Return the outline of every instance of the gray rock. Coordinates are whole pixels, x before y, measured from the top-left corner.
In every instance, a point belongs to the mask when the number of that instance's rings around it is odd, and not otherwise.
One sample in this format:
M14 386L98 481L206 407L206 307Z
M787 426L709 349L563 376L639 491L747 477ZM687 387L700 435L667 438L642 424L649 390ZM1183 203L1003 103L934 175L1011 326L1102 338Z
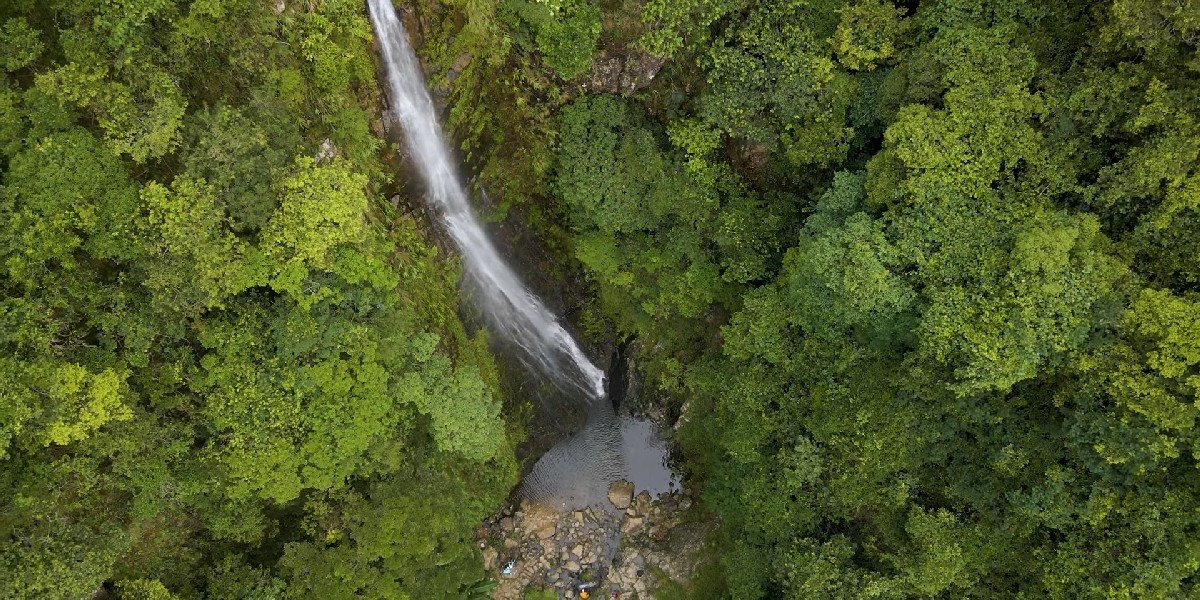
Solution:
M554 536L557 530L556 525L551 522L543 525L534 531L536 537L541 540L545 540Z
M622 480L611 484L608 493L608 498L615 507L622 510L628 508L632 500L634 487L631 482Z
M642 492L638 493L633 502L633 506L636 511L641 514L647 514L651 508L652 500L649 493L643 490Z
M599 92L628 95L649 85L664 63L665 59L640 52L628 51L616 54L603 50L594 58L592 68L583 87Z
M630 533L636 531L642 527L644 523L644 517L629 517L621 524L621 531L624 533Z

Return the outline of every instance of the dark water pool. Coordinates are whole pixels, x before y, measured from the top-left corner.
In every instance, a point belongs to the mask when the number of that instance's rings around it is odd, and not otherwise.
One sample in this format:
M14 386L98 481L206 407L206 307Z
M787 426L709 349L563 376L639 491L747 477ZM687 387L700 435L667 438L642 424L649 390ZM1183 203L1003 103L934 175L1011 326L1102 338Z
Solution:
M651 422L628 416L618 416L611 403L601 402L590 409L586 423L580 430L557 443L541 456L521 482L520 496L534 502L570 510L593 506L612 508L607 499L608 486L614 481L627 480L634 484L636 494L644 490L655 496L667 492L680 484L678 478L668 465L668 445Z

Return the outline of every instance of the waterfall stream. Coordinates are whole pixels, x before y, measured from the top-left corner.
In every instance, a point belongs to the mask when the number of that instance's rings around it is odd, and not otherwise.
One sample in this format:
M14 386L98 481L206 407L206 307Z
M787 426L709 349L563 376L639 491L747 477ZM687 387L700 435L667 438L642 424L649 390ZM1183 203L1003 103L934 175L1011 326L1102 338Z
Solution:
M522 350L520 359L571 396L599 400L587 403L585 425L547 450L523 478L520 495L542 504L564 508L598 506L610 508L606 494L610 482L623 479L632 481L637 489L660 495L678 483L667 463L667 446L650 422L617 414L612 400L625 396L624 357L617 355L613 397L605 397L605 374L591 362L560 322L524 284L502 257L474 215L442 135L422 71L391 0L367 0L383 57L391 106L403 130L406 145L427 190L427 199L463 257L467 274L479 290L475 296L493 331Z
M403 129L406 146L426 187L428 200L463 257L466 273L479 288L478 304L494 331L523 350L522 360L566 391L581 391L590 399L604 396L604 373L587 358L576 341L553 314L524 284L502 257L474 214L442 136L440 125L418 61L391 0L368 0L371 19L381 47L392 110Z

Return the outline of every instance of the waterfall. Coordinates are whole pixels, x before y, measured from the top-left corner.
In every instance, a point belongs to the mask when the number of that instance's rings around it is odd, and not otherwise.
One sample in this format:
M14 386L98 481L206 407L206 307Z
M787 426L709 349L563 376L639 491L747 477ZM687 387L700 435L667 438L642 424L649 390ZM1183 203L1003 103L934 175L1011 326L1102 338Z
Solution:
M406 145L427 188L428 199L463 258L467 276L472 278L479 289L478 302L492 328L523 351L523 360L558 385L568 390L580 390L594 399L604 395L604 373L589 360L573 338L557 319L525 285L500 255L473 212L443 139L431 98L426 88L420 66L391 0L368 0L371 19L382 50L390 100L395 116L402 126Z

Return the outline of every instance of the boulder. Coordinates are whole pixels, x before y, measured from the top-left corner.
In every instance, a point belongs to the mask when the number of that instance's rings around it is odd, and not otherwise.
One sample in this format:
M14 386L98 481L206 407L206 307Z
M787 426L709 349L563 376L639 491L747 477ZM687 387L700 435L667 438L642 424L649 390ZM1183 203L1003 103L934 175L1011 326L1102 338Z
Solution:
M639 513L644 515L650 512L652 505L652 500L650 495L647 491L643 491L638 493L634 500L633 505L634 509Z
M644 517L629 517L621 524L621 531L624 533L630 533L636 531L642 527L644 523Z
M541 540L545 540L554 536L557 530L555 523L551 522L547 522L535 529L534 533L537 538Z
M632 482L622 480L611 484L608 493L608 498L615 508L623 510L629 507L632 500L634 488Z
M614 94L629 95L650 85L666 60L646 53L628 49L618 52L613 52L603 48L600 53L594 57L588 78L583 87L592 91Z

